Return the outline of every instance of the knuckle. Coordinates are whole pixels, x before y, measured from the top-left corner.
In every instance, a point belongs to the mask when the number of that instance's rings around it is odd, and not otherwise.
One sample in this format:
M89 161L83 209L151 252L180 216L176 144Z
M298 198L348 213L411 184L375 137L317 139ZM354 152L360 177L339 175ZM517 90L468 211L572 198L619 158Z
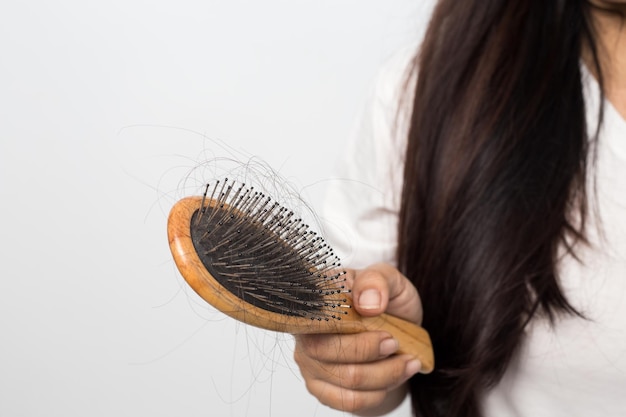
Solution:
M350 390L345 390L342 394L340 399L341 405L341 410L354 413L364 408L364 404L366 401L365 395L362 393Z
M352 364L346 366L343 379L344 386L351 389L358 389L363 386L364 380L364 374L362 371L362 367L357 365Z
M353 344L353 355L356 361L367 361L372 360L378 357L379 351L379 346L378 335L371 333L363 333L357 342Z
M364 269L358 274L358 278L355 281L355 283L372 285L373 284L384 285L386 280L384 275L380 271L373 269Z
M307 390L310 394L314 396L321 402L323 402L323 396L319 395L314 382L315 381L310 378L306 378L305 376L305 386Z
M296 342L294 356L298 355L297 356L298 358L311 357L316 357L318 352L320 348L319 343L319 336L313 335L301 335L296 338Z
M294 350L293 357L295 362L298 366L302 367L302 366L304 362L304 354L302 350L297 348L295 349Z
M384 400L387 393L383 390L373 391L364 391L354 390L344 387L333 385L317 379L306 379L305 384L307 389L320 403L331 408L345 412L353 413L357 413L366 411L381 404Z
M342 390L336 387L321 383L320 381L314 380L310 381L308 380L304 382L307 389L321 404L332 408L343 411L341 398L343 397Z
M400 356L396 358L393 363L388 369L388 376L387 382L388 388L396 388L400 386L407 381L408 377L406 373L407 360L412 359Z
M368 392L349 390L342 390L340 398L335 401L339 404L338 408L346 412L355 413L362 412L378 405L382 402L385 394L380 392L374 392L368 391Z

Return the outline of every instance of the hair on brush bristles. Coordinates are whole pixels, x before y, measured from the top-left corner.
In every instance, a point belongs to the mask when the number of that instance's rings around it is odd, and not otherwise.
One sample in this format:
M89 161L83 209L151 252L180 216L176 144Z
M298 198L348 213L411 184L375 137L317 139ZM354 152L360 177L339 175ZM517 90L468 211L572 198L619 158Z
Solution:
M420 360L423 374L431 372L434 367L434 357L429 334L418 325L387 314L363 318L351 305L350 289L346 287L348 273L341 269L339 259L325 240L290 210L276 202L273 198L242 183L226 180L206 186L203 196L188 197L178 201L172 208L168 220L168 236L170 248L180 273L199 296L222 312L244 323L269 330L295 334L332 333L357 333L367 331L388 331L399 343L398 353L410 354Z
M268 311L294 316L307 317L313 320L340 320L349 306L344 294L349 292L345 286L345 271L340 270L340 262L330 246L292 211L280 205L262 192L225 179L212 185L207 184L199 209L192 216L190 230L194 247L206 269L225 288L250 304ZM206 205L207 200L214 203Z

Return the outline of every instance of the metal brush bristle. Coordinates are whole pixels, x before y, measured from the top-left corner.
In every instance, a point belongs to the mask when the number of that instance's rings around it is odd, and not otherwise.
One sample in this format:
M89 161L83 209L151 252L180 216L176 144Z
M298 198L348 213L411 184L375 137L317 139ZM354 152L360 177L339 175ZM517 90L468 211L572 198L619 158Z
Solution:
M242 184L238 185L225 179L211 187L207 185L200 209L193 214L190 226L192 239L196 252L207 270L221 285L241 299L264 310L292 316L308 317L314 320L340 320L350 307L347 303L344 273L340 268L339 259L326 242L290 210L280 205L264 194Z

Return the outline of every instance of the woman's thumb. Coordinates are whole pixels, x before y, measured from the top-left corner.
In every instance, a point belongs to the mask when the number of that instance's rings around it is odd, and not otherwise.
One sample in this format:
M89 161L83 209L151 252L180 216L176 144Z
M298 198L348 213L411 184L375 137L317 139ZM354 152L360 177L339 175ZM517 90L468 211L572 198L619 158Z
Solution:
M420 324L422 319L422 306L417 290L409 280L393 266L386 264L376 264L364 269L355 271L352 284L353 302L355 308L362 316L373 316L386 313Z

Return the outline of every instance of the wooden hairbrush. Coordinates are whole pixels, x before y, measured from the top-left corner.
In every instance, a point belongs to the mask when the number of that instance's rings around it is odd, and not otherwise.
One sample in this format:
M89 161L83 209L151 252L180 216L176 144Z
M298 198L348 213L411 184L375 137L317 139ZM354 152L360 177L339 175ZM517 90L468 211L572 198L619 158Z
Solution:
M399 353L411 354L421 361L423 374L431 372L434 367L434 356L429 335L421 326L384 313L375 317L363 317L351 308L350 290L345 287L345 272L340 269L339 260L327 243L292 212L259 191L224 180L215 184L210 195L208 185L203 196L183 198L174 205L168 218L168 236L170 248L177 266L184 279L203 299L222 312L244 323L269 330L297 334L332 333L357 333L370 330L385 330L399 341Z

